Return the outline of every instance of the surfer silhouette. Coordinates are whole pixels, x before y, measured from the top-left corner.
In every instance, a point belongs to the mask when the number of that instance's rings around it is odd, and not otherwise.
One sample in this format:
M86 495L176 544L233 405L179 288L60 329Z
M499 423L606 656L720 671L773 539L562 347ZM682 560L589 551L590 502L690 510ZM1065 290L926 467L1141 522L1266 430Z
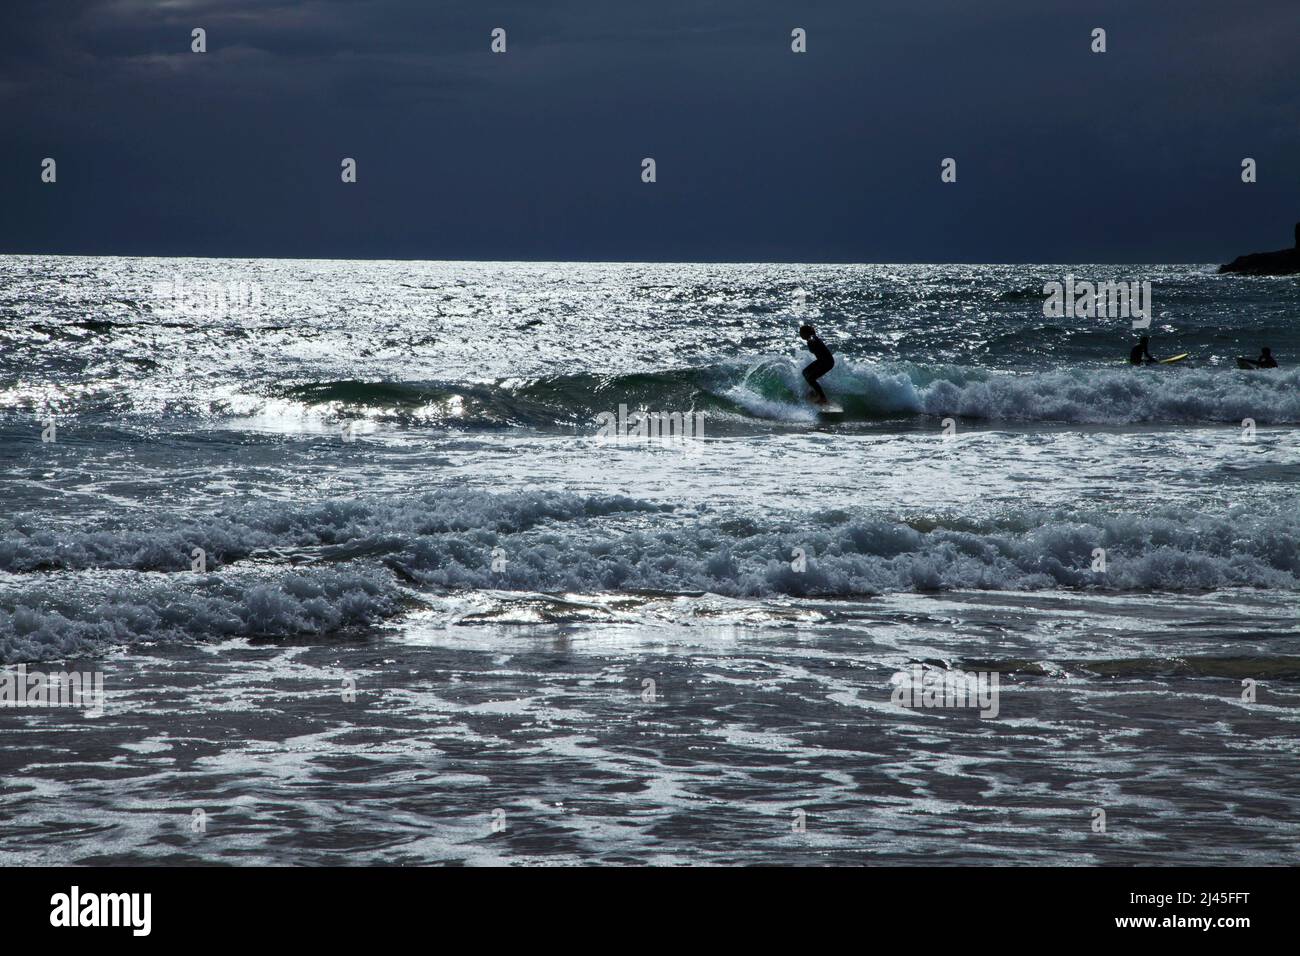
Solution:
M1146 364L1152 364L1157 361L1151 354L1149 350L1149 336L1142 336L1137 344L1131 349L1129 361L1131 365L1141 365L1145 359Z
M1262 347L1261 354L1253 363L1257 368L1278 368L1277 360L1272 356L1270 347Z
M815 401L819 404L828 404L828 398L816 380L831 370L834 365L834 359L829 349L817 334L813 326L805 324L799 328L799 334L816 359L804 368L802 374L815 394Z

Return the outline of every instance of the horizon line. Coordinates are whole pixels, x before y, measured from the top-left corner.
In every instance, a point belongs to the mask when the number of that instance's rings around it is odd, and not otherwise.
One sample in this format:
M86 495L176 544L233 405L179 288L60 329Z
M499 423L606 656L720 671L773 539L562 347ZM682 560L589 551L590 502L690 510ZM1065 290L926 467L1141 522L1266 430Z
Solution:
M864 260L762 259L605 259L585 258L563 259L528 258L438 258L363 256L234 255L93 253L59 252L22 252L0 251L0 257L162 259L260 260L316 262L417 262L442 263L555 264L662 265L809 265L832 266L940 266L947 265L996 266L1153 265L1219 267L1221 263L1210 261L1156 261L1150 260L1104 261L956 260Z

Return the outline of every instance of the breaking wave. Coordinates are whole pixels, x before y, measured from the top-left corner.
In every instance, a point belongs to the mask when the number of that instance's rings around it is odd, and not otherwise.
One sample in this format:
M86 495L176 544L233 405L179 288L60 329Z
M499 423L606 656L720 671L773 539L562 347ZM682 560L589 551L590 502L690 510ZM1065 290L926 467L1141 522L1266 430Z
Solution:
M1091 589L1112 591L1300 587L1300 517L1289 511L1267 514L1238 509L1214 516L1181 513L1176 509L1141 514L1025 511L992 519L911 519L832 509L800 518L671 507L625 497L585 497L564 493L459 490L399 500L338 500L297 507L264 502L210 517L167 518L143 529L32 530L15 523L0 527L0 660L54 659L134 642L325 635L394 618L425 594L469 589L535 593L708 593L738 598L799 597L859 597L897 591ZM193 548L204 549L210 564L200 572L190 570ZM1095 570L1098 548L1105 551L1105 570Z
M1046 422L1097 425L1164 424L1238 424L1247 417L1262 425L1300 423L1300 370L1248 371L1213 368L1147 367L1080 368L1011 373L956 366L930 368L906 363L867 363L841 360L821 383L849 421L876 422L902 418L954 416L994 423ZM471 386L434 383L338 382L298 385L281 394L314 407L328 405L343 415L348 409L467 425L589 425L597 415L625 404L631 408L704 413L734 419L803 422L816 420L816 411L806 399L800 364L787 358L772 358L748 364L732 363L652 373L610 376L576 375Z

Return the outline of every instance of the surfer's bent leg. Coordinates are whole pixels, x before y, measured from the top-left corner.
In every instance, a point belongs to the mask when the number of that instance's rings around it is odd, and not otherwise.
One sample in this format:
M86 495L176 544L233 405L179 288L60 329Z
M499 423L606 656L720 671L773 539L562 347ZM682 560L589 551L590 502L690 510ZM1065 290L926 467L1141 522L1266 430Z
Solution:
M816 380L830 370L830 364L825 364L820 360L816 360L805 367L802 374L817 396L819 403L825 403L829 400Z

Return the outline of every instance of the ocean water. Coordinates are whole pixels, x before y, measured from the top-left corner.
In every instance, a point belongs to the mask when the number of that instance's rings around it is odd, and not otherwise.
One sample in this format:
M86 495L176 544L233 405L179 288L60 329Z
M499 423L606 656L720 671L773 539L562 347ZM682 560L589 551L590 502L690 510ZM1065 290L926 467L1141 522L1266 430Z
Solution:
M0 707L0 861L27 863L1294 863L1299 842L1300 536L1300 286L1292 279L1216 276L1213 266L861 266L290 261L2 256L0 269L0 663L103 674L105 711ZM1044 284L1066 278L1152 282L1155 354L1191 353L1184 364L1135 369L1123 364L1135 335L1129 318L1044 318ZM997 675L998 712L899 705L898 688L959 672ZM597 418L623 406L703 421L703 434L681 442L602 436ZM802 398L800 321L814 322L838 359L823 385L844 414L822 417ZM1233 359L1271 345L1283 368L1241 372Z

